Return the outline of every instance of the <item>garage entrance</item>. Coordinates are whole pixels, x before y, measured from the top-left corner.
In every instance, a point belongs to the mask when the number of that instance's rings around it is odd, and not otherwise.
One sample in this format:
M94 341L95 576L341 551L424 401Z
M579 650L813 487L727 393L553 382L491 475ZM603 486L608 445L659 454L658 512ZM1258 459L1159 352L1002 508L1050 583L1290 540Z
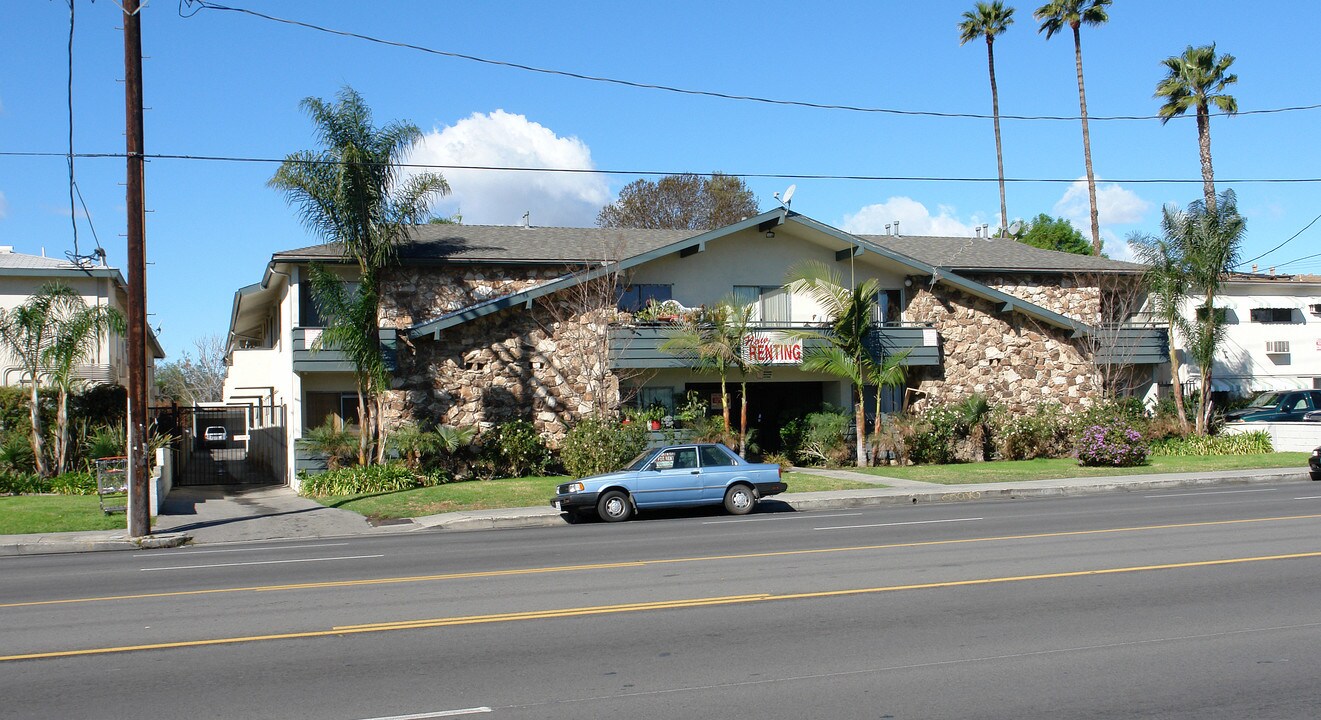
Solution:
M239 405L235 406L171 406L152 409L153 436L168 434L173 438L168 447L173 456L174 482L175 486L222 485L264 485L285 483L285 407Z

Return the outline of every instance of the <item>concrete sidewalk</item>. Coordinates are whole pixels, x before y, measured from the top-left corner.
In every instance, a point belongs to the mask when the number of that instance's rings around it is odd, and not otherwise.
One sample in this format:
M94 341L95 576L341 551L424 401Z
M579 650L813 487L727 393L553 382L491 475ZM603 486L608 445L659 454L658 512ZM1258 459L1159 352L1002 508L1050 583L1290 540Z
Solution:
M0 536L0 556L174 547L182 545L349 536L411 531L424 529L458 531L561 526L567 523L560 514L548 506L445 513L375 526L357 513L326 507L300 496L283 486L245 487L208 486L197 488L180 488L171 493L150 537L133 540L123 531L109 531ZM1274 469L1100 477L956 485L948 485L876 476L851 471L796 468L798 472L877 484L873 489L784 494L765 500L764 508L772 512L855 508L881 505L976 501L992 499L1056 497L1085 494L1215 486L1308 481L1307 469Z

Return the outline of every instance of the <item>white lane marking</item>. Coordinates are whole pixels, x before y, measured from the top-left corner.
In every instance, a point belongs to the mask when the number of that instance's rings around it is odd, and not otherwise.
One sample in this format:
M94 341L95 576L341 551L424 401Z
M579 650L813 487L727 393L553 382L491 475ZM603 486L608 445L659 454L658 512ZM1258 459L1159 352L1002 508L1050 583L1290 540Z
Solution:
M431 718L435 718L488 713L492 712L491 707L475 707L471 708L414 714L394 716L364 719L367 720L425 720Z
M864 515L860 512L858 513L848 513L824 515L809 515L779 514L768 516L752 518L746 518L712 521L705 521L701 524L722 524L748 522L754 522L783 519L787 520L792 519L814 519L855 516Z
M1299 497L1293 498L1296 500L1320 499L1321 499L1321 496L1302 496L1304 497Z
M331 547L348 545L351 543L343 542L341 543L330 543L312 544L293 546L274 546L252 547L229 549L201 550L181 550L173 552L168 551L156 554L189 555L223 553L248 552L271 550L300 549L304 548Z
M175 566L144 568L139 568L140 571L181 570L190 569L203 569L227 567L314 562L357 559L379 558L384 557L383 553L373 555L346 556L318 558L262 561L211 564L201 565Z
M972 517L970 518L960 518L936 520L899 522L845 526L818 527L813 530L830 530L853 529L894 526L946 523L973 521L983 520L985 518L979 517Z
M1220 494L1233 494L1246 493L1269 492L1275 491L1275 488L1265 488L1261 489L1234 490L1218 491L1203 491L1187 493L1152 495L1143 496L1146 498L1153 499L1198 496Z

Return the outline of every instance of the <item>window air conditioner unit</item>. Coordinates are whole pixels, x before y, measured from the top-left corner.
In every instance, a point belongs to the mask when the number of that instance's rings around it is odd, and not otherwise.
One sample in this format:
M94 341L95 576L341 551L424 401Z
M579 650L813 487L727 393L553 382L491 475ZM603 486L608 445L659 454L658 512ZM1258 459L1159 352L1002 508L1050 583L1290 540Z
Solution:
M1267 354L1290 354L1290 345L1288 341L1266 341L1266 350Z

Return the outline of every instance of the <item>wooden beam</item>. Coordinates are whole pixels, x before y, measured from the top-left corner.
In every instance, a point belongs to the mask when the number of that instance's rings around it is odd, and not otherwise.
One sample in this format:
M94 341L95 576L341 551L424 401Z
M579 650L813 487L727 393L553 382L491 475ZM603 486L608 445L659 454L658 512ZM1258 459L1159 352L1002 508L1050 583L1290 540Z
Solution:
M705 242L684 248L679 251L679 257L687 257L705 251Z

